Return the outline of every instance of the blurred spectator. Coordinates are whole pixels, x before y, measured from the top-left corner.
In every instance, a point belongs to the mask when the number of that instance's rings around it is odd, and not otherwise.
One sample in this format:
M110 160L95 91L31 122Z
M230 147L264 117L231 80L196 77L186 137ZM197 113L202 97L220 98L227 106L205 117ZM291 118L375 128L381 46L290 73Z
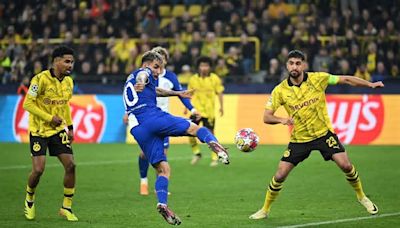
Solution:
M10 75L11 69L11 60L9 56L7 56L4 50L0 48L0 77L3 84L5 84L10 80L11 74Z
M265 82L274 82L276 83L280 81L282 73L282 70L278 60L275 58L274 58L270 60L268 69L267 70L265 78Z
M136 53L137 49L135 42L129 38L128 34L126 30L123 30L121 31L122 39L116 41L114 46L113 49L121 62L126 63L128 60L130 56L132 51Z
M371 81L371 76L369 72L367 70L366 65L365 63L361 63L361 64L357 69L354 75L355 76L362 79L369 81Z
M288 16L289 12L289 5L284 2L286 1L282 0L274 0L268 7L268 13L271 18L276 19L281 17Z
M215 66L214 71L221 79L224 82L229 73L229 70L226 64L226 62L224 58L218 58L217 62Z
M388 79L388 75L386 71L385 66L383 62L379 62L378 61L377 66L376 72L373 73L371 77L372 77L372 82L380 81L384 81L387 77Z
M352 12L355 18L358 18L359 16L359 7L358 0L340 0L341 11L344 12L350 9L351 9Z
M226 63L228 67L230 74L236 77L241 74L240 62L240 58L238 53L238 49L234 46L230 46L229 50L226 57Z
M17 90L17 94L23 96L25 96L27 94L29 87L30 81L29 77L27 77L25 76L22 80Z
M328 51L326 48L322 48L318 51L320 52L314 57L312 66L312 70L318 72L329 72L330 68L331 69L333 62L332 57L328 55Z
M241 38L240 46L239 46L241 54L242 64L243 73L246 77L247 76L254 70L254 56L255 50L254 43L252 43L248 41L248 37L246 33L243 33L240 38ZM221 75L217 73L220 77Z
M147 11L146 15L143 21L142 22L143 31L153 37L157 37L160 35L159 24L159 20L156 15L156 14L153 9L149 9L151 10Z
M190 78L193 74L193 72L191 72L191 68L188 64L182 66L181 73L178 74L178 80L182 85L186 87L190 79Z
M375 43L373 42L372 42L368 44L367 65L367 68L368 72L372 73L373 72L376 70L376 64L378 56L377 55L377 47Z
M212 32L208 32L206 36L206 39L204 43L203 44L201 51L201 55L208 56L210 55L212 49L213 50L217 50L218 52L218 54L222 54L222 47L218 40L216 39L215 35L216 34Z

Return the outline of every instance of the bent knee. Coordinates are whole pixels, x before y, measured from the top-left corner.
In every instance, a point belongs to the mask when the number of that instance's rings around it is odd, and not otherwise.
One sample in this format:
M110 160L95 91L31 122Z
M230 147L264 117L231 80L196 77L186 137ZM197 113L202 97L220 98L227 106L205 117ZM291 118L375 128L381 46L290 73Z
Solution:
M340 164L340 168L343 169L341 170L347 173L351 171L353 167L353 165L349 162L345 162L347 163Z
M200 128L200 126L196 124L191 122L189 127L186 131L186 133L193 136L197 136L197 132Z
M32 173L37 176L41 176L44 172L45 169L44 166L40 166L42 167L35 167L32 169Z

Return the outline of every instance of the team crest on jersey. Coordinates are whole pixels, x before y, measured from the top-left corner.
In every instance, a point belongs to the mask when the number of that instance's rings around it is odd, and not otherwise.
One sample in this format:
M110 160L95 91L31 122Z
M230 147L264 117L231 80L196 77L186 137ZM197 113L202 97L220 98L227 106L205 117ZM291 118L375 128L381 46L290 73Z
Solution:
M283 155L283 157L287 158L288 157L290 156L291 152L291 150L289 149L285 151Z
M41 147L40 143L38 142L34 142L33 148L32 146L34 152L36 152L40 151Z

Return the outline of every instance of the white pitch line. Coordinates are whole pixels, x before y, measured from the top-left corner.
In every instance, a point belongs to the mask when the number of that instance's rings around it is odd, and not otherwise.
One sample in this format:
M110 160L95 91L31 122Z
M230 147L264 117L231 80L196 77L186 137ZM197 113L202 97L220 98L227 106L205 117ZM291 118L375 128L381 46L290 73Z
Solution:
M136 159L137 158L132 158L132 160L124 160L104 161L98 161L80 162L76 162L77 166L91 166L119 164L123 164L134 163ZM6 166L0 167L0 170L10 170L23 169L27 169L32 168L31 164L27 165L20 165ZM46 164L45 167L47 168L62 167L61 163L54 163L50 164ZM168 161L183 160L188 159L186 160L190 160L190 157L178 157L174 158L168 158Z
M362 217L358 217L345 219L334 220L321 222L310 223L294 225L284 226L280 226L276 228L294 228L303 227L314 226L323 225L340 223L356 221L371 219L375 219L384 217L399 216L400 214L400 212L396 212L396 213L383 214L371 216Z

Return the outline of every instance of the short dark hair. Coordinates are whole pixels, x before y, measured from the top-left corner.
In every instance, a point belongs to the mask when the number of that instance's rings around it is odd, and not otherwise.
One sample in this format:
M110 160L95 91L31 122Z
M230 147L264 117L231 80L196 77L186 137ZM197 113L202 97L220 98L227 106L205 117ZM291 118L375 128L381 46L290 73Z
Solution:
M201 63L207 63L211 66L209 67L212 67L212 63L213 63L211 58L207 56L201 56L197 59L196 64L197 69L199 67Z
M145 63L146 62L153 62L155 60L162 62L163 62L163 58L162 57L159 53L152 51L148 51L143 54L141 64Z
M298 58L302 60L303 62L306 58L305 55L302 51L298 50L293 50L289 52L288 55L287 59L294 58Z
M65 55L74 55L74 50L72 48L65 46L59 46L55 48L52 53L52 60L53 62L55 58L59 57L63 57Z

